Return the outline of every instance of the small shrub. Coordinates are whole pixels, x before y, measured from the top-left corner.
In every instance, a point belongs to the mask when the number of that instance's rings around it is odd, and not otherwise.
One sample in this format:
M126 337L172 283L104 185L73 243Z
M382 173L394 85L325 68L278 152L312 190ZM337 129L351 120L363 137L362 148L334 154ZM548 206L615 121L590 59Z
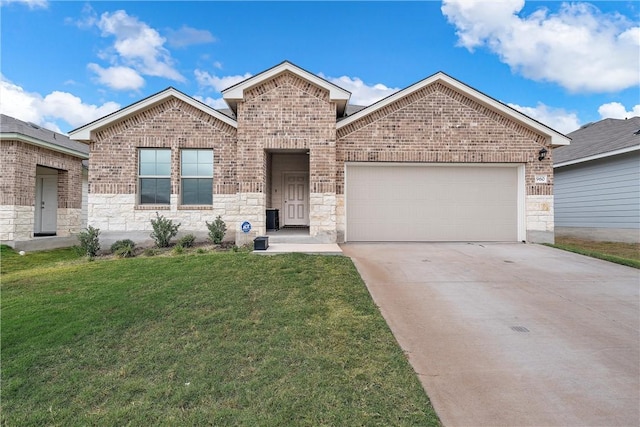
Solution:
M182 245L178 244L173 248L173 253L178 255L184 253L184 248Z
M196 253L201 254L202 254L206 253L206 250L202 248L198 248L196 251Z
M78 234L79 245L80 249L80 253L89 257L89 259L93 259L97 254L100 249L99 236L100 230L89 225L87 228Z
M143 252L145 256L154 256L160 253L159 252L157 249L152 248L149 248L145 249L144 252Z
M150 236L155 242L156 246L162 248L170 246L170 240L177 235L181 223L174 224L172 220L160 215L156 212L156 219L151 220L153 231Z
M206 225L209 231L208 234L211 241L216 245L221 243L224 237L227 228L225 223L219 214L216 219L212 223L206 222Z
M179 239L178 244L184 248L188 248L193 246L196 238L193 234L188 234Z
M113 243L110 248L112 253L119 257L123 258L134 257L135 255L135 244L132 240L128 239L120 240Z

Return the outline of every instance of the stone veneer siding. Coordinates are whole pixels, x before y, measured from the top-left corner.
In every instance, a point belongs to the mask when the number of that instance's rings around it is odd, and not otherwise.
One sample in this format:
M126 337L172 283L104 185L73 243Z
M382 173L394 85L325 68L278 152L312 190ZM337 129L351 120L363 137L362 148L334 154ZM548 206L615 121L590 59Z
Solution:
M211 222L220 214L229 228L237 219L236 129L220 120L180 100L173 98L150 108L98 132L91 144L89 176L88 223L100 229L106 235L130 231L151 232L151 220L157 213L182 224L179 231L190 232L206 232L206 221ZM212 149L214 154L213 205L180 205L180 149ZM169 205L139 205L138 200L138 148L171 148L171 199Z
M267 150L309 150L309 209L310 235L321 241L332 242L336 240L335 216L335 195L336 105L329 100L329 93L289 72L285 72L244 92L244 101L237 103L238 137L238 182L240 195L248 194L247 202L241 196L240 203L241 216L254 219L251 236L260 235L266 232L265 220L266 196L257 209L249 201L253 202L257 194L265 194L268 189ZM248 238L239 232L238 237Z
M36 172L36 167L40 165L58 170L58 188L57 235L62 236L78 233L82 227L81 215L82 201L82 166L81 159L65 154L32 145L21 141L9 140L2 140L0 144L0 162L3 172L0 181L0 240L8 242L29 240L33 238Z
M344 180L345 162L404 162L427 163L512 163L525 165L526 207L526 223L527 239L539 242L553 242L553 173L550 140L478 103L444 84L436 83L419 90L363 118L338 129L337 134L337 174L336 185L340 215L337 219L339 236L344 236ZM548 175L547 184L535 184L535 175ZM548 151L546 160L538 161L538 151L545 146Z

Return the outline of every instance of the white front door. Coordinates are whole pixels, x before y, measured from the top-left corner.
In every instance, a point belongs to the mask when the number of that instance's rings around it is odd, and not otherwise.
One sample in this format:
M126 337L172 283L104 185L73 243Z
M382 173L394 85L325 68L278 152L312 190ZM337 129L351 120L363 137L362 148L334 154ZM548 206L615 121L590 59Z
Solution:
M57 176L37 176L36 181L35 222L34 227L34 233L39 234L55 234L57 229L57 210L58 206L57 199Z
M308 225L308 174L304 173L285 173L284 176L284 225L296 225L303 226Z

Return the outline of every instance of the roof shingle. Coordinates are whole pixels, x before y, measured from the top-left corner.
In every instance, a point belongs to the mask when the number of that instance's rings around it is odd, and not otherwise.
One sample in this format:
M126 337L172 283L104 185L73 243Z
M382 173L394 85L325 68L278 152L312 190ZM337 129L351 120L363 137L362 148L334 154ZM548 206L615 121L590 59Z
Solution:
M640 146L640 134L637 133L640 129L640 117L633 117L625 120L609 118L582 126L583 127L566 135L573 139L570 145L561 147L554 149L553 156L554 164L559 164L608 153L636 146Z

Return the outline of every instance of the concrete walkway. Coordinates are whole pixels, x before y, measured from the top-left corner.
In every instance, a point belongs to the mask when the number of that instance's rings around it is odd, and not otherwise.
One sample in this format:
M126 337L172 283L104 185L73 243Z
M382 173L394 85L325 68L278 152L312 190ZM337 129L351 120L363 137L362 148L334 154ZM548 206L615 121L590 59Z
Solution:
M342 246L344 253L352 258L400 345L406 351L444 426L640 426L640 321L639 298L640 274L638 270L538 245L522 244L347 244Z
M317 244L299 243L275 243L273 244L269 244L268 250L257 250L253 253L259 254L270 255L286 253L304 253L309 254L332 255L342 255L343 253L340 247L336 244L323 244L315 243Z

